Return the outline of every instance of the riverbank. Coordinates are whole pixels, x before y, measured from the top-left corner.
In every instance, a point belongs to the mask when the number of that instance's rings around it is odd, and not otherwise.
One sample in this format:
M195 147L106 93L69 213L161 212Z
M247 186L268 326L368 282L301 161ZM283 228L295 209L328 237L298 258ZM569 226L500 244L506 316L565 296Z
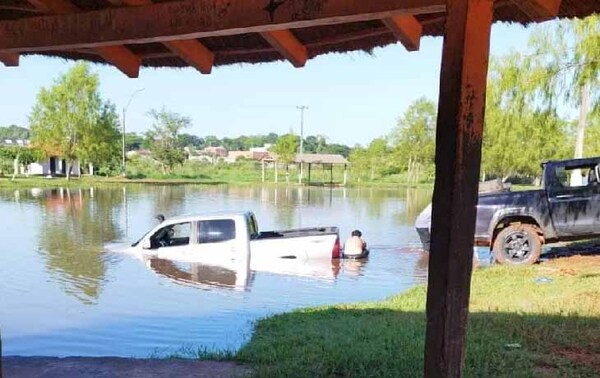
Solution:
M577 256L558 259L528 267L509 268L500 266L477 270L473 275L465 371L467 377L503 376L518 377L593 377L600 368L600 256ZM347 377L422 377L425 324L425 287L418 287L408 292L379 302L310 308L267 318L258 322L252 340L238 352L236 360L252 365L257 375L263 377L281 376L310 377L342 376Z
M39 176L25 177L18 176L14 181L7 177L0 177L0 188L11 189L52 188L83 188L95 186L112 185L137 184L154 185L256 185L279 186L300 186L296 180L290 180L289 184L286 184L285 179L277 183L269 182L262 182L260 178L250 178L240 179L236 176L226 177L176 178L178 177L152 178L132 178L91 176L73 177L68 181L63 177L48 178ZM416 184L400 183L378 182L349 182L347 187L369 187L385 189L388 188L392 189L400 187L423 188L431 188L433 184ZM325 186L330 185L327 183L313 183L313 186ZM334 183L334 186L340 186L340 183Z

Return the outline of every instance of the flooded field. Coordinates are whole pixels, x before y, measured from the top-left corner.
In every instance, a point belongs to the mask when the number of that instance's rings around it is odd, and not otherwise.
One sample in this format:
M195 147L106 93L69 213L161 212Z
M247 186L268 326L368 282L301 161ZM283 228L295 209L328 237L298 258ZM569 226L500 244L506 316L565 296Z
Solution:
M125 187L71 189L0 191L0 323L4 355L87 356L105 356L146 357L202 348L215 349L236 348L250 337L253 321L266 315L306 306L379 299L398 293L426 280L427 257L419 251L418 237L412 225L418 213L430 201L431 191L408 189L279 188L254 186L152 186L132 185ZM167 216L217 210L254 210L262 230L317 226L339 226L342 240L355 228L361 229L371 249L369 261L336 261L318 264L299 274L251 272L240 282L239 273L213 267L155 259L144 260L115 252L113 247L135 241L157 222L153 217L161 212Z

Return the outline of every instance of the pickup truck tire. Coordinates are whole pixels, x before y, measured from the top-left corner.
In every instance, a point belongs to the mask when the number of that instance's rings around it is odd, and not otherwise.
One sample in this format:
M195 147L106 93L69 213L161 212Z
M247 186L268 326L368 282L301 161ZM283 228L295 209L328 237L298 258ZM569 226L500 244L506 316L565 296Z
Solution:
M538 260L542 250L542 243L538 232L538 228L532 225L526 224L513 224L502 230L497 236L493 244L493 251L495 259L498 263L508 265L527 265L535 263Z

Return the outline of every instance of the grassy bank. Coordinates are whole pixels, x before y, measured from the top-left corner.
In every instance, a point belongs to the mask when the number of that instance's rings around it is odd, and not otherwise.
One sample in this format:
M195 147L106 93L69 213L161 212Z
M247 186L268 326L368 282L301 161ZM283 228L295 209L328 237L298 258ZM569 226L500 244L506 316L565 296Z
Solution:
M472 295L465 374L471 377L593 377L600 371L600 258L596 256L559 259L535 266L518 268L495 267L475 272L472 283ZM272 317L259 321L252 339L236 356L239 361L251 364L258 376L323 377L339 376L350 377L422 377L425 319L425 288L419 287L404 294L379 302L312 308ZM538 277L550 277L552 282L536 283Z

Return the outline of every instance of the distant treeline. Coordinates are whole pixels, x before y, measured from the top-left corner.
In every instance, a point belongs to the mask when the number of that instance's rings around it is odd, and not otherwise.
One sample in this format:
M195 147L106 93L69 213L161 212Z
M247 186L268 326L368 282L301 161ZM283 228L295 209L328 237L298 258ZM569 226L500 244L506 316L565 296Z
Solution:
M283 135L279 135L275 133L270 133L266 135L244 135L234 138L225 137L220 139L215 136L208 136L202 137L186 133L182 133L177 136L176 146L181 148L188 147L200 150L209 147L223 147L229 151L246 151L251 148L262 147L269 144L274 146ZM343 144L333 143L329 143L326 136L322 135L314 136L311 135L304 138L304 144L303 148L305 153L339 154L348 157L352 148ZM149 135L144 135L136 133L126 133L126 148L129 150L148 149L152 143L152 137Z

